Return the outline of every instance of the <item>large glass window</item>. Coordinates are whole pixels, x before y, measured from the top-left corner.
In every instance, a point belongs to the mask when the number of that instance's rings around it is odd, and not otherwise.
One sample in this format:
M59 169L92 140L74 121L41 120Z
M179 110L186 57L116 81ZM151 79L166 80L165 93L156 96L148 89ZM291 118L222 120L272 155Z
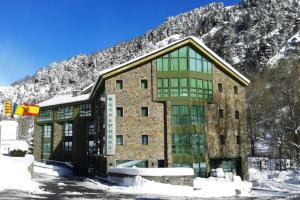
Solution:
M189 115L189 110L188 105L175 105L173 106L172 107L172 124L177 125L185 125L190 124Z
M160 97L168 97L169 95L169 80L168 78L165 78L161 79L157 79L157 96Z
M180 96L188 96L188 79L186 78L182 78L178 79L180 80Z
M51 121L52 119L52 110L50 109L42 109L41 111L40 109L39 115L37 119L38 122Z
M185 73L181 75L179 72L183 71L187 71L198 72L210 75L212 72L212 63L208 60L202 56L191 47L188 46L175 50L168 54L162 57L155 60L158 74L157 85L157 97L184 97L188 96L193 97L197 97L211 101L213 96L211 76L206 76L202 79L191 78ZM169 71L169 74L159 72ZM182 75L187 77L181 77Z
M66 106L64 107L60 107L58 111L58 119L68 119L73 118L73 106Z
M190 124L199 125L205 124L205 113L204 106L202 105L190 105L192 106L184 105L173 105L172 108L172 124L177 125L186 125Z
M172 78L171 81L171 96L176 96L174 97L179 96L179 83L178 78Z
M192 124L196 124L194 125L201 124L205 124L204 111L204 106L196 105L192 105L191 114L191 120Z
M96 153L96 140L95 135L96 137L95 133L96 135L95 130L95 126L93 122L89 122L88 127L88 153L91 154Z
M72 129L72 123L65 123L64 130L64 136L66 137L70 136L71 137L73 132Z
M89 116L91 116L91 104L81 104L80 107L80 117Z
M198 97L203 99L212 100L213 94L212 81L210 80L206 80L191 78L171 78L170 81L170 96L173 97L180 97L178 96L184 97L188 96L193 97ZM157 93L158 97L168 97L169 95L169 79L165 78L161 78L157 79Z
M51 150L51 127L50 125L46 125L42 127L43 138L42 139L42 159L48 160L50 158Z
M205 149L204 148L204 134L194 133L195 134L187 133L183 133L179 134L177 133L173 133L172 136L172 153L179 154L189 154L193 153L195 154L204 153Z
M187 71L188 69L187 55L188 49L187 47L183 47L183 48L176 50L156 60L156 63L157 71Z
M170 53L156 60L156 63L157 71L185 71L189 70L192 71L205 73L210 74L212 73L212 63L202 56L191 47L183 47Z
M73 127L72 123L65 123L64 126L64 148L65 152L71 152L72 150L72 141L73 131Z

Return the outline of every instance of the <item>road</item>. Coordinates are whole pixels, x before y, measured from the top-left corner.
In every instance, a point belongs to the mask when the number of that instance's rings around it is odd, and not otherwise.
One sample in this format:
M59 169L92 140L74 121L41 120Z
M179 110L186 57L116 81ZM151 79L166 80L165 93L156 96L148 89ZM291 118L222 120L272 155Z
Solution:
M35 180L41 184L41 187L44 192L29 194L25 192L14 190L7 190L3 192L0 192L0 200L6 200L41 199L57 200L72 199L79 199L81 200L88 199L114 200L121 199L152 200L157 199L163 200L164 199L196 199L194 198L175 198L173 197L171 198L160 196L140 195L122 194L99 189L96 184L84 178L78 177L67 178L63 177L57 177L41 174L35 174ZM240 200L244 199L251 200L263 200L290 199L295 200L300 199L300 190L298 194L277 194L273 192L269 191L254 191L254 196L248 197L240 197L218 198L208 198L210 199L219 200L223 199L234 200Z

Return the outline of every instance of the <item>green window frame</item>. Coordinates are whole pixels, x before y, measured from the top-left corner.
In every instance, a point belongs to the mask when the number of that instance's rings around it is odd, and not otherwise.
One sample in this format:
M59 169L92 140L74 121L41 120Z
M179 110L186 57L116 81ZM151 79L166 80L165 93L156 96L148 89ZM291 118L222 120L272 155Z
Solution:
M204 154L205 150L205 138L204 134L194 133L173 133L172 136L172 153L177 154Z
M175 125L186 125L190 124L189 109L188 105L173 105L172 108L172 124Z
M161 78L157 79L157 96L160 97L168 97L169 95L169 79L167 78L159 79Z
M175 50L170 53L163 56L155 60L156 64L156 68L158 72L165 71L171 71L175 72L180 71L188 71L188 70L192 71L205 73L210 74L212 74L212 63L208 60L206 59L191 47L187 46L182 47L182 48Z
M58 119L69 119L73 118L73 106L66 106L64 107L60 107L58 111Z
M186 154L190 154L191 150L190 145L190 138L189 134L178 134L174 133L176 134L172 134L172 153Z
M64 136L67 137L72 137L73 135L73 124L68 122L69 123L65 123L64 126Z
M188 85L188 78L181 78L179 79L180 87L179 92L179 96L189 96Z
M205 138L204 134L199 134L195 133L197 134L191 134L191 147L192 153L198 154L200 153L204 153L205 149L204 144L205 146Z
M201 124L205 124L205 115L204 106L196 105L192 105L191 108L191 123L195 125Z
M43 160L47 160L50 159L51 151L52 135L52 126L50 125L44 125L42 128L42 135L43 133L42 142L42 158Z
M52 110L50 109L44 109L40 110L37 120L38 122L51 121L52 119Z
M171 96L176 97L178 97L180 93L179 92L179 79L177 78L171 78L170 81L171 92Z
M69 122L65 122L67 123L64 123L64 130L63 128L64 134L64 151L66 152L70 152L72 151L72 147L73 133L73 124Z
M89 104L81 104L80 107L80 117L92 116L91 115L91 111L92 113L91 108L91 104L87 103Z

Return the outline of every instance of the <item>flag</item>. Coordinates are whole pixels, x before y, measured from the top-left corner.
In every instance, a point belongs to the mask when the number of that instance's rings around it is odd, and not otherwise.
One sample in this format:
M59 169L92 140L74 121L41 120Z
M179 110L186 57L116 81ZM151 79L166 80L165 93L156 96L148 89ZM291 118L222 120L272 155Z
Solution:
M24 108L24 112L23 115L26 116L38 116L40 108L38 105L35 105L24 103L23 108Z
M13 114L16 115L23 116L24 112L24 109L22 105L20 104L14 103L13 106Z
M12 102L10 101L6 101L4 104L4 111L5 115L11 115L12 113Z

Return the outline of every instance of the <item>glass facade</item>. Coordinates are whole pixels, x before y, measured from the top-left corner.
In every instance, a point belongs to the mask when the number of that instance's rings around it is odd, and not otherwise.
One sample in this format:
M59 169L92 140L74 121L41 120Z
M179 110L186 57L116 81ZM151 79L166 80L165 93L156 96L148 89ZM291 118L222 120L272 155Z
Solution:
M154 60L153 64L156 68L156 76L157 98L161 101L170 101L172 105L171 115L172 149L172 158L174 166L189 166L194 168L196 174L200 176L205 176L206 171L205 156L206 151L205 146L205 108L206 102L210 103L213 99L213 83L212 79L213 73L213 64L205 57L198 52L191 46L184 46Z
M193 125L205 124L205 113L204 106L202 105L173 105L172 108L172 124L175 125L184 125L195 124Z
M184 77L186 78L158 78L157 81L157 97L195 97L211 101L213 97L212 92L213 91L212 80L205 80L194 78L188 78Z
M58 111L58 119L69 119L73 118L73 106L66 106L64 107L60 107Z
M52 119L52 110L50 109L42 109L42 111L41 109L37 118L37 121L40 122L51 121Z
M81 104L80 107L80 117L91 116L91 104Z
M64 126L64 148L65 152L71 152L72 150L72 144L73 128L73 124L71 123L65 123Z
M52 132L52 127L49 125L44 125L42 128L43 137L42 140L42 159L46 160L50 159L51 152L51 148Z
M185 46L159 58L154 60L154 64L157 70L157 97L160 98L173 97L171 98L182 97L186 97L199 98L205 100L212 101L213 96L212 93L213 89L212 78L212 63L202 56L191 47Z

